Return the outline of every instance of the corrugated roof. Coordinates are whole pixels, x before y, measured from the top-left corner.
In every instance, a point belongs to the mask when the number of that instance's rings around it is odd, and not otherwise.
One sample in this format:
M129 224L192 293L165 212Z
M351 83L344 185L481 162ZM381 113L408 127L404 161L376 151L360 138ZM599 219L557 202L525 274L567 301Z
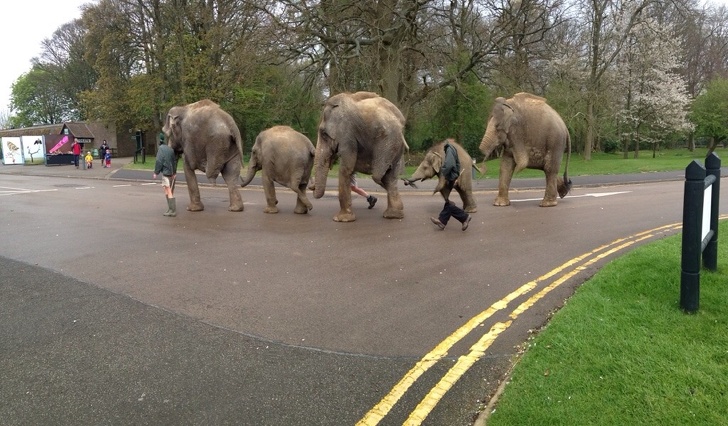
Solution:
M72 134L77 138L83 138L94 139L95 137L85 122L66 122L57 124L36 126L18 129L12 129L0 130L0 137L14 137L25 136L48 135L55 135L62 134L64 127L67 127Z
M93 139L94 135L93 134L88 127L85 122L66 122L65 125L76 138L84 138Z
M49 135L61 134L64 124L60 122L59 124L45 125L16 129L12 129L0 130L0 137L13 137L26 136Z

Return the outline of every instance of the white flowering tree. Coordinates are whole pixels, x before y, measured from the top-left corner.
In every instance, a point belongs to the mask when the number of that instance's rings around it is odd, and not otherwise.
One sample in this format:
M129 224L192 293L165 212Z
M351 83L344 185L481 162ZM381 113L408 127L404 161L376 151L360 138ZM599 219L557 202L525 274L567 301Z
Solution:
M621 86L620 91L623 97L618 119L623 139L625 159L631 142L634 144L634 157L638 158L640 141L652 144L654 157L659 144L666 136L678 133L689 133L692 129L692 125L686 117L690 103L685 80L676 72L679 68L678 55L680 47L674 32L670 26L658 23L655 19L645 19L633 27L627 44L618 61L617 74Z

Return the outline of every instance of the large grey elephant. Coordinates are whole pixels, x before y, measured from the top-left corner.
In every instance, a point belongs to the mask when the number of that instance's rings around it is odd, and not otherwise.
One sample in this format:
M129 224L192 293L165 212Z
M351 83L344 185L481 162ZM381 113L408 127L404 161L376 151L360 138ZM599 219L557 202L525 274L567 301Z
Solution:
M243 152L241 135L233 118L215 103L209 100L202 100L188 105L172 107L167 115L163 130L170 146L178 156L184 153L184 169L190 200L187 211L204 211L204 206L200 199L199 188L195 170L203 171L210 182L215 183L217 177L221 174L228 187L230 200L229 211L240 212L244 208L238 185L243 164Z
M342 93L331 97L325 102L318 130L315 159L314 197L318 199L324 195L327 173L335 160L339 158L338 190L340 209L333 219L339 222L350 222L356 219L351 207L351 177L355 172L370 174L373 180L387 191L387 207L383 214L384 218L404 218L403 205L397 186L397 177L401 172L403 165L403 154L407 146L403 133L405 118L396 106L386 99L371 92L358 92L354 93Z
M427 151L424 158L411 177L405 179L405 183L411 184L417 181L422 181L437 176L439 180L433 192L440 192L444 199L448 201L451 190L446 184L446 178L439 173L443 164L445 154L444 149L446 142L455 147L462 171L454 187L460 196L464 204L463 210L468 213L472 213L477 212L477 206L472 191L472 173L471 168L475 167L472 163L472 159L465 149L453 140L449 139L433 146Z
M510 202L508 193L513 174L526 168L543 170L546 178L546 186L545 195L539 206L548 207L557 205L557 193L562 198L570 191L572 183L568 176L568 166L571 148L570 138L568 130L559 114L546 103L546 99L527 93L519 93L507 100L501 97L496 99L486 130L479 147L486 159L496 147L503 146L504 150L500 165L498 194L494 202L494 206L509 206ZM563 177L557 177L565 148L568 152Z
M262 170L262 183L266 199L267 206L264 210L265 213L278 213L277 202L274 183L278 183L292 189L297 195L297 200L294 212L303 215L313 208L306 195L306 190L312 170L315 148L309 139L304 135L287 126L275 126L261 132L257 137L253 147L247 173L242 182L243 187L250 183L258 170Z

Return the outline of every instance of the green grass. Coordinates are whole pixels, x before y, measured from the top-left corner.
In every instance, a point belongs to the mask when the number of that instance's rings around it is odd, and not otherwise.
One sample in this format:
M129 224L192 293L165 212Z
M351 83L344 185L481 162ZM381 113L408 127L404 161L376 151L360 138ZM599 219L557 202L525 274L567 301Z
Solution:
M590 161L585 161L581 155L572 153L569 164L569 176L606 175L642 173L683 170L694 160L698 160L703 165L707 151L705 148L699 148L692 152L686 149L664 150L658 152L656 158L652 158L652 151L640 151L640 158L633 158L634 154L630 153L629 158L624 159L622 153L607 154L603 153L593 153ZM486 162L487 170L484 177L490 179L498 179L500 160L495 159ZM543 177L543 171L527 169L516 175L517 178L524 178ZM718 148L715 152L720 158L728 158L728 148ZM562 163L562 173L565 162L565 157ZM482 162L478 166L483 171Z
M709 425L726 424L728 417L728 281L728 221L722 221L719 230L718 272L701 271L699 312L687 315L679 307L681 235L676 235L639 248L608 264L582 286L541 332L528 342L527 349L513 371L512 377L487 425Z
M703 164L707 150L703 147L691 152L686 149L664 150L658 152L656 158L652 158L652 151L641 151L639 159L633 159L633 152L629 154L630 158L624 159L622 153L609 154L599 153L593 153L591 161L585 161L580 154L572 154L569 166L569 176L575 176L644 173L666 171L684 170L692 160L697 160ZM478 164L479 169L487 171L482 175L477 176L481 179L498 179L500 159L487 161L485 169L482 162ZM153 170L155 162L154 156L147 156L145 164L128 164L125 168L141 170ZM540 178L544 176L542 171L527 169L516 175L515 178ZM728 158L728 148L720 148L715 151L720 158ZM418 165L417 164L406 166L405 176L411 176ZM338 167L336 164L328 176L337 176ZM177 170L182 171L181 162ZM248 165L248 159L246 155L245 164Z

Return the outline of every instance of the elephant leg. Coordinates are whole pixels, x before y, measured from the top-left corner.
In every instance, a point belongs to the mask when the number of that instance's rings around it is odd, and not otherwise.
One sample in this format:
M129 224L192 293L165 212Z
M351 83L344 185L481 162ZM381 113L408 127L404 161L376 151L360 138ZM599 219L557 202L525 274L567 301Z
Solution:
M499 189L498 194L494 202L493 206L510 206L509 193L509 189L511 181L515 168L515 159L510 155L503 155L500 166L499 177Z
M293 213L301 214L305 214L313 208L312 203L307 199L306 193L307 183L300 183L297 188L293 186L290 187L296 192L297 196L296 206Z
M383 212L383 217L389 219L402 219L404 216L403 207L403 203L399 194L397 184L397 175L390 169L382 178L382 185L387 191L387 209Z
M343 169L340 169L339 176L338 190L340 206L340 211L334 216L333 220L337 222L352 222L356 220L356 217L351 208L351 172L348 172Z
M263 212L273 214L280 212L277 207L278 201L276 197L274 181L270 178L264 168L262 175L262 184L266 200L266 207Z
M558 205L557 196L557 172L546 172L546 187L545 194L543 199L539 205L542 207L552 207Z
M190 202L187 207L188 211L193 212L204 211L204 206L201 201L198 182L194 170L190 168L186 162L184 164L184 170L185 176Z
M244 209L242 197L239 191L240 183L240 169L233 167L232 168L228 162L222 170L222 176L228 187L230 204L228 210L232 212L242 212Z
M472 191L463 189L462 187L458 186L456 189L458 193L463 201L463 210L467 213L473 213L477 212L477 206L473 196Z

